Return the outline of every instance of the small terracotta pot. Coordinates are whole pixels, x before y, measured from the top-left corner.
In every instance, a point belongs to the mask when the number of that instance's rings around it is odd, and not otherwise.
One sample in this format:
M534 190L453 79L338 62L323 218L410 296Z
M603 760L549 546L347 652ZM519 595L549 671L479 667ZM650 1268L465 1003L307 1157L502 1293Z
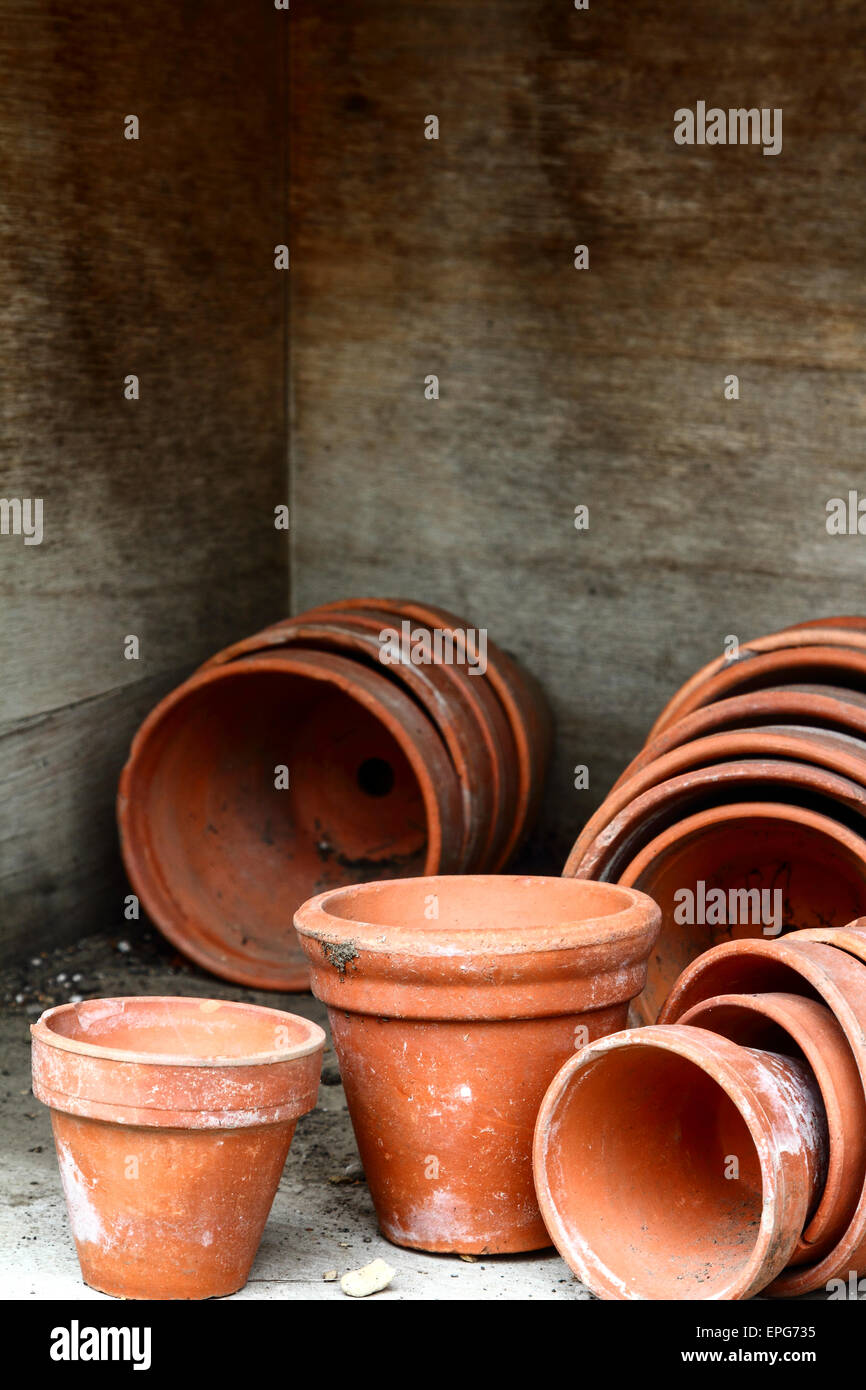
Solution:
M694 812L744 799L800 805L828 813L845 825L860 830L866 822L866 790L856 782L807 763L776 760L755 759L729 762L689 771L653 786L633 799L596 834L591 844L581 852L574 847L562 872L567 876L616 880L627 864L657 834Z
M690 740L651 760L637 772L614 787L580 833L572 852L579 859L606 824L645 791L669 779L691 770L749 758L761 760L778 758L804 762L830 770L866 787L866 743L846 735L819 729L788 729L771 726L764 728L746 728Z
M360 879L458 867L462 840L461 792L444 744L417 704L385 677L355 662L322 652L271 652L197 674L160 703L137 732L119 787L118 812L124 858L131 883L152 920L178 948L215 974L256 987L288 990L308 988L308 970L291 923L292 913L313 891ZM390 780L383 786L365 780L365 769L384 769ZM288 768L289 787L277 786L277 767Z
M554 1073L575 1047L623 1026L629 999L642 988L648 955L658 929L658 908L647 897L629 890L556 878L467 876L414 879L363 885L322 894L301 908L294 919L311 964L313 993L326 1002L355 1134L382 1232L396 1244L433 1251L488 1254L539 1249L550 1243L535 1201L531 1169L531 1135L540 1100Z
M827 1145L826 1122L816 1082L806 1066L792 1059L741 1047L700 1027L653 1027L621 1032L591 1044L565 1063L543 1099L534 1134L534 1172L541 1210L557 1248L578 1277L601 1298L611 1300L734 1300L752 1297L782 1272L823 1186Z
M646 846L623 871L617 881L652 895L662 910L662 929L648 969L647 987L633 1004L633 1021L652 1022L681 971L697 956L721 940L777 935L777 910L781 907L781 931L827 921L845 922L855 912L866 909L866 841L830 818L801 808L764 803L737 803L701 812L668 828ZM683 889L691 893L695 912L685 911ZM724 914L705 904L724 901ZM725 899L710 896L720 890Z
M92 1287L117 1297L133 1299L198 1299L228 1295L246 1283L278 1185L298 1117L315 1107L325 1035L317 1025L290 1014L243 1003L189 998L130 997L63 1005L46 1011L32 1028L33 1094L50 1108L59 1165L83 1278Z
M816 633L810 645L791 644L788 648L747 655L744 648L739 659L706 676L701 671L687 682L662 711L650 731L648 741L689 713L723 698L777 684L792 684L816 679L860 691L866 690L866 650L855 650L851 639L847 645L833 645L826 641L826 633L821 631L823 645L818 645Z
M866 1084L866 966L845 951L793 935L777 940L754 939L722 943L692 963L682 974L660 1014L659 1024L678 1023L689 1009L710 997L732 993L788 992L820 998L830 1008L842 1028L852 1050L864 1088ZM783 1296L797 1296L825 1287L829 1279L866 1272L866 1185L862 1186L853 1218L837 1245L816 1263L790 1268L776 1279L769 1292Z
M728 698L697 710L672 724L645 745L613 784L612 792L659 757L690 742L716 734L769 727L790 732L806 729L821 729L866 740L866 699L843 689L816 686L809 689L790 687L778 690L766 689Z
M535 820L540 804L546 769L552 744L552 719L540 684L487 637L487 677L498 697L509 723L516 747L518 763L518 807L511 837L503 852L502 863L506 863L522 842ZM357 598L320 606L315 612L373 607L391 612L398 619L406 618L424 625L450 630L465 628L465 621L441 607L403 599Z
M782 992L769 994L725 995L700 1002L680 1017L680 1023L705 1028L740 1045L806 1060L818 1083L828 1123L829 1153L826 1179L820 1201L788 1263L792 1265L813 1263L827 1255L842 1237L854 1215L866 1175L866 1096L853 1054L842 1028L828 1008L814 1000Z

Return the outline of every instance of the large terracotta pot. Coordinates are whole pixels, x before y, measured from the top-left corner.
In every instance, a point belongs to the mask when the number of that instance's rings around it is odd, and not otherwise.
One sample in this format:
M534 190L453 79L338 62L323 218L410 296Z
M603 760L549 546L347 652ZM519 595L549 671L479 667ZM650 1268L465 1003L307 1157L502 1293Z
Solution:
M739 658L706 675L702 672L691 678L663 710L651 728L648 741L690 712L721 699L773 685L817 680L861 691L866 690L866 649L853 649L853 637L845 644L835 645L827 640L827 632L820 632L822 645L818 645L818 633L811 634L809 646L794 642L782 649L756 653L742 650ZM860 648L866 648L866 638L857 638Z
M862 1083L866 1088L866 965L843 950L794 935L775 941L754 939L722 943L692 963L677 982L660 1015L659 1024L679 1023L685 1013L697 1004L718 995L787 992L819 998L830 1008L843 1030L857 1064ZM862 1186L852 1221L836 1246L817 1262L788 1269L773 1282L770 1292L783 1296L797 1296L825 1287L830 1279L866 1272L866 1184Z
M696 1026L652 1027L621 1032L590 1044L564 1064L543 1099L534 1135L534 1171L540 1207L555 1244L574 1272L601 1298L612 1300L731 1300L753 1296L782 1272L819 1197L826 1168L826 1122L816 1083L807 1066L790 1058L743 1047Z
M289 1014L248 1004L206 999L130 997L63 1005L47 1011L31 1029L34 1095L49 1107L70 1222L85 1283L116 1297L136 1299L197 1299L228 1295L244 1285L257 1250L299 1116L315 1106L325 1035L316 1024Z
M802 808L768 803L737 803L704 811L675 824L655 838L624 868L617 882L649 893L662 909L662 929L648 969L647 987L633 1004L633 1021L652 1022L680 973L697 956L721 940L768 936L829 921L841 924L866 907L866 841L831 818Z
M831 1251L845 1233L855 1213L866 1174L866 1097L853 1052L838 1021L826 1006L808 998L782 992L715 997L695 1005L680 1017L680 1023L707 1029L743 1046L806 1060L818 1083L828 1123L829 1151L826 1179L819 1203L790 1258L789 1265L813 1263Z
M497 698L486 680L468 676L464 667L445 663L415 664L383 664L380 634L394 623L394 616L382 611L353 609L349 612L327 612L285 620L212 656L200 669L204 670L265 651L298 646L320 651L328 651L361 661L402 687L422 705L441 734L460 780L465 835L460 867L470 872L496 867L512 829L516 799L516 761L513 737Z
M490 1254L538 1249L549 1243L533 1191L530 1148L535 1115L549 1081L575 1047L624 1026L629 998L641 990L659 919L657 906L641 894L610 886L553 878L464 876L392 881L335 890L316 897L297 912L295 922L310 960L313 993L326 1002L355 1134L382 1232L396 1244L434 1251Z
M579 860L605 826L632 801L650 788L688 771L749 758L800 761L831 770L866 787L866 742L840 733L818 729L793 729L771 726L764 728L747 728L693 739L658 756L615 786L581 832L572 851L573 858Z

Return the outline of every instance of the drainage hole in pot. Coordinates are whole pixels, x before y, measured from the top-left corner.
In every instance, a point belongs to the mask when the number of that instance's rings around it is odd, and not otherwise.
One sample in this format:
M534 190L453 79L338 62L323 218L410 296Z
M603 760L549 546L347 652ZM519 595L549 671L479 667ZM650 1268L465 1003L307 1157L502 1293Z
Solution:
M357 773L357 781L361 790L369 796L380 798L389 794L393 789L395 777L393 768L386 760L378 757L369 757L362 762Z

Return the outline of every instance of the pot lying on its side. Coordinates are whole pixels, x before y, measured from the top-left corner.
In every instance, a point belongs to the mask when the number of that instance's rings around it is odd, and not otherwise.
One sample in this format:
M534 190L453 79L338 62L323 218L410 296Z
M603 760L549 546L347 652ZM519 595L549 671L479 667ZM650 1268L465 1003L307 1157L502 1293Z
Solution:
M564 1065L548 1090L539 1113L534 1140L534 1170L541 1209L555 1243L572 1270L600 1297L612 1300L741 1300L758 1292L784 1270L823 1188L827 1148L826 1119L815 1079L804 1063L739 1045L697 1026L651 1026L622 1032L589 1045Z
M230 1294L246 1283L278 1185L298 1117L315 1107L325 1035L317 1025L294 1015L250 1004L198 998L130 997L63 1005L45 1012L32 1028L33 1093L51 1109L57 1156L84 1282L103 1292L129 1299L199 1299Z
M681 1023L704 1028L741 1045L806 1060L816 1077L827 1116L829 1145L827 1177L820 1202L788 1264L813 1263L831 1251L845 1233L855 1212L866 1174L866 1097L853 1052L839 1023L828 1008L815 1000L779 991L765 994L733 994L712 998L694 1006L681 1016Z
M356 1137L382 1232L397 1244L433 1251L488 1254L538 1249L550 1244L532 1188L531 1140L538 1107L550 1079L575 1048L624 1026L629 1000L644 987L647 959L658 931L659 909L645 894L615 886L571 879L481 875L432 877L378 882L332 890L303 905L294 920L310 962L313 993L326 1003Z
M459 783L443 741L419 705L384 676L344 657L294 649L267 653L197 673L158 704L137 731L118 789L118 815L124 859L131 884L151 919L176 946L208 971L256 988L307 990L309 969L291 924L293 911L311 894L364 878L458 869L463 831Z
M721 943L694 961L680 976L659 1017L659 1024L679 1023L687 1011L702 1002L720 995L783 992L820 998L831 1010L845 1034L863 1083L866 1088L866 965L846 951L812 940L796 932L777 940L747 939ZM866 1273L866 1182L862 1184L852 1219L834 1247L815 1262L788 1268L774 1280L770 1293L781 1296L797 1296L825 1287L831 1279Z

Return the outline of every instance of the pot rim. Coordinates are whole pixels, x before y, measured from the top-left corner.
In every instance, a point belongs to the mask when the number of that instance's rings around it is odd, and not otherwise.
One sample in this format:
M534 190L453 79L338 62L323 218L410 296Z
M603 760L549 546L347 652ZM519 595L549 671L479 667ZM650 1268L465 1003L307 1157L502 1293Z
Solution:
M358 943L370 954L437 957L474 956L481 952L499 955L525 955L609 943L645 933L655 903L642 891L615 884L545 875L491 874L451 875L379 880L329 889L306 901L295 914L295 926L301 936L326 943ZM501 928L489 923L451 928L432 925L397 926L333 915L327 910L330 903L340 896L386 887L428 886L433 893L437 884L467 884L489 882L539 888L563 884L580 884L623 904L619 910L600 916L596 911L585 918L553 923L534 920L512 927ZM570 892L556 887L555 892Z
M533 1139L533 1168L539 1207L554 1244L571 1268L596 1292L599 1287L609 1294L623 1283L591 1249L586 1240L570 1231L559 1215L547 1181L547 1146L555 1111L572 1082L573 1075L597 1057L629 1047L651 1047L673 1053L696 1065L722 1088L744 1119L757 1152L762 1176L762 1217L752 1249L738 1275L731 1277L721 1291L714 1292L714 1300L756 1294L768 1281L757 1284L764 1261L776 1243L777 1235L766 1216L769 1197L778 1213L788 1208L784 1177L780 1167L773 1171L772 1158L777 1149L772 1122L761 1103L752 1104L742 1078L732 1060L712 1054L714 1069L709 1072L706 1065L707 1036L718 1042L717 1036L702 1028L678 1023L627 1029L593 1041L569 1058L557 1073L544 1096L536 1122ZM591 1284L586 1275L598 1276Z
M572 853L583 852L611 820L641 795L656 786L688 772L751 759L788 761L817 767L866 785L866 740L832 731L793 726L767 726L709 733L686 741L647 761L630 776L622 778L611 790L599 809L587 822L577 839Z
M798 1250L810 1255L814 1264L819 1257L811 1247L822 1246L831 1237L824 1254L836 1245L845 1228L833 1233L847 1212L847 1225L853 1215L865 1175L862 1171L849 1174L852 1161L850 1145L845 1144L844 1103L848 1082L852 1082L859 1100L863 1101L863 1084L850 1043L835 1016L825 1001L781 991L754 993L725 993L699 1001L683 1013L678 1021L683 1025L702 1027L717 1032L719 1024L712 1014L725 1009L758 1017L781 1028L799 1048L814 1073L828 1116L830 1139L825 1186L798 1243ZM839 1069L840 1059L836 1052L836 1040L851 1067L848 1075ZM829 1025L831 1037L822 1041L819 1031ZM814 1020L819 1026L813 1034ZM755 1044L739 1043L751 1047Z
M116 808L123 862L131 883L153 924L186 956L216 975L251 987L289 991L308 988L309 966L303 959L271 957L246 951L226 935L219 936L181 906L159 860L155 857L146 821L139 820L136 792L139 765L152 738L185 700L197 697L206 687L227 680L252 679L263 674L310 679L334 686L378 718L406 755L424 805L427 835L425 867L452 857L457 863L462 832L462 810L458 780L442 737L427 713L383 675L334 654L288 650L254 655L248 662L235 662L200 670L169 692L148 714L135 733L119 781ZM394 702L422 722L432 743L426 751L416 745L414 733L400 722L388 704ZM435 747L443 761L435 775L428 759ZM439 775L450 780L443 786Z
M195 996L131 996L112 996L55 1006L43 1012L30 1029L32 1039L36 1042L62 1051L101 1059L131 1064L191 1068L233 1068L268 1065L293 1061L323 1050L327 1040L325 1032L318 1024L299 1015L244 1001L206 998ZM293 1027L303 1024L307 1036L295 1045L281 1050L226 1057L217 1055L205 1057L114 1048L86 1042L59 1034L50 1026L52 1020L90 1005L118 1004L122 1006L131 1001L138 1002L143 999L156 1004L210 1004L271 1016L276 1020L290 1020Z
M866 787L840 774L807 762L756 758L723 762L685 772L651 786L623 808L602 827L578 857L573 846L562 872L568 876L608 878L621 873L624 865L630 863L640 850L633 843L649 825L649 835L641 843L646 844L662 831L652 829L654 820L670 813L672 824L685 818L689 804L703 795L718 797L703 809L730 804L741 786L776 790L779 805L795 807L804 805L800 798L808 796L821 798L823 807L845 807L866 826Z
M861 857L866 864L866 838L826 813L790 803L755 801L727 803L706 808L687 816L664 829L641 849L620 871L624 879L644 873L658 857L668 853L689 836L719 827L730 821L749 820L769 820L787 823L821 833L841 847Z
M858 634L854 640L840 640L839 631L811 629L804 640L794 640L767 648L756 647L755 642L769 642L772 638L756 639L740 647L740 655L734 661L719 657L687 679L663 709L650 729L647 742L688 713L714 702L713 696L717 691L738 693L738 683L730 679L732 672L757 668L761 674L785 671L799 666L866 674L866 637Z

